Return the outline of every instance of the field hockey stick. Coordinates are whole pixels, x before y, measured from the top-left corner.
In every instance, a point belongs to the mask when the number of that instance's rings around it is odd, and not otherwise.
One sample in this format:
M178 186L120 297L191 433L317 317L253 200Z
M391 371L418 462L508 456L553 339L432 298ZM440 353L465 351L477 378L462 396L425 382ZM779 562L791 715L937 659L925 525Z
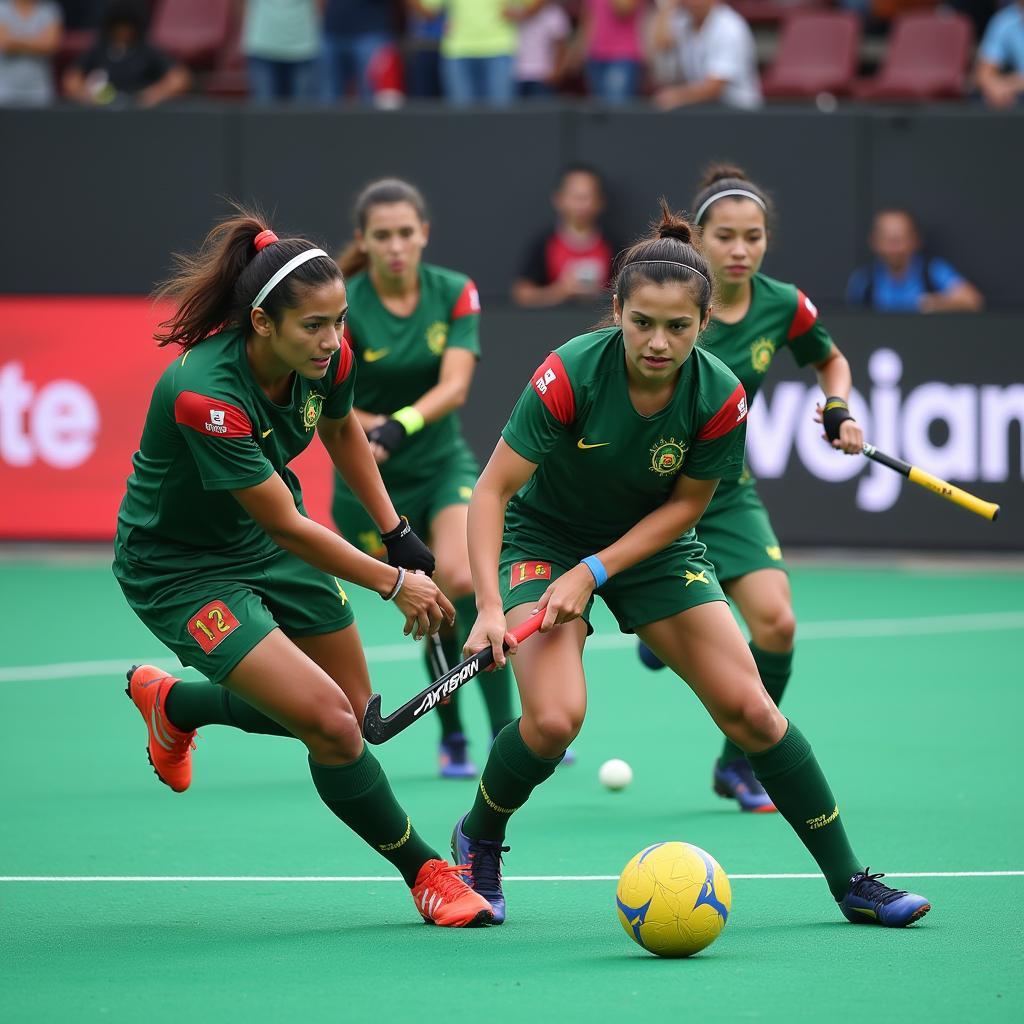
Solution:
M362 729L364 738L370 743L381 744L396 736L452 695L460 688L493 664L494 659L492 648L488 646L464 660L385 718L381 714L381 694L371 693L365 712ZM545 609L541 609L509 632L520 643L537 631L544 619Z
M911 481L968 510L992 522L998 517L1000 505L983 500L915 466L880 451L870 444L864 443L862 449L866 457L899 473Z

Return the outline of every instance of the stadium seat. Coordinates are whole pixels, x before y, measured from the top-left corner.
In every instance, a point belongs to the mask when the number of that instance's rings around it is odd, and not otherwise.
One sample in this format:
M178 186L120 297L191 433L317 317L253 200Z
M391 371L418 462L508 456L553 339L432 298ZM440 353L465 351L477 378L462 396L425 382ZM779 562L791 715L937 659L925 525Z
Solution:
M211 72L206 76L202 89L207 95L233 99L247 98L249 91L246 61L241 49L241 24L239 18L232 18L228 39Z
M963 15L947 11L907 13L894 21L889 43L881 70L874 78L855 83L852 91L857 98L870 100L921 101L962 97L973 41L972 23Z
M840 95L848 92L856 70L861 29L859 18L850 11L805 11L792 14L783 25L779 46L774 61L762 80L763 93L769 97L813 97L823 92Z
M730 4L751 26L764 25L773 25L783 23L791 17L798 13L832 6L831 0L735 0Z
M159 0L154 13L150 37L153 43L195 70L203 70L212 67L228 40L232 19L232 0Z

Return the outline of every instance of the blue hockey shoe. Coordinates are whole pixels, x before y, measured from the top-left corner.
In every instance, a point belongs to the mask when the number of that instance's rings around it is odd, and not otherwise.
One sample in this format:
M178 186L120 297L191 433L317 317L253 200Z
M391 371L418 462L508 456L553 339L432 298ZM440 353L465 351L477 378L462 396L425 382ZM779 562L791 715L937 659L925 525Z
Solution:
M505 921L506 906L501 884L501 866L502 854L510 849L499 840L477 840L466 837L462 830L465 815L456 824L452 834L451 846L453 859L456 864L468 866L469 872L462 876L472 889L489 902L493 913L493 924L498 925Z
M715 793L722 797L735 799L743 811L758 813L771 813L777 810L771 798L757 779L746 758L740 758L729 762L723 766L716 761L713 773L713 788Z
M461 733L452 733L442 738L439 749L439 774L441 778L450 779L475 779L479 773L477 767L470 759L468 753L468 743L465 735Z
M850 879L850 889L842 900L837 901L844 916L852 923L878 924L887 927L904 927L922 918L932 908L927 899L919 895L891 888L879 881L885 874L871 874L869 867L858 873Z

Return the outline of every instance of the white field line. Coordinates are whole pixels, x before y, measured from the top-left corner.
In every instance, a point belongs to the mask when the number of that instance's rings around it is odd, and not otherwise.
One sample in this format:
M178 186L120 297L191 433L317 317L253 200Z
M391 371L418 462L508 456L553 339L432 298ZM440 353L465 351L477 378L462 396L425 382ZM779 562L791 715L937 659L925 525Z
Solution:
M917 617L827 621L802 623L798 628L798 640L811 641L847 638L901 637L905 636L1008 631L1024 629L1024 611L993 612ZM166 662L171 656L166 653L148 658L136 656L117 659L55 663L27 666L0 667L0 683L40 681L81 677L97 677L120 674L132 663ZM369 664L419 660L420 648L411 643L369 646L365 649ZM587 644L587 650L629 649L635 642L634 636L617 633L608 633L592 637Z
M262 876L209 875L189 876L185 875L149 876L112 875L94 876L13 876L0 876L0 883L301 883L390 883L403 881L399 876ZM991 871L915 872L886 872L886 878L983 878L1024 877L1024 870L997 870ZM619 875L543 875L521 876L509 875L502 880L510 882L602 882L618 881ZM822 879L819 873L771 873L749 874L736 873L729 876L731 880L789 880Z
M844 618L833 622L805 623L798 628L798 640L832 640L856 638L922 636L949 633L994 633L1024 629L1024 611L982 611L959 615L925 615L903 618ZM133 663L137 665L166 662L174 656L166 652L150 657L107 658L96 662L59 662L48 665L29 665L0 668L0 683L28 683L51 679L87 678L122 674ZM420 658L420 648L411 643L397 644L378 644L366 648L368 662L373 666L388 662L413 662ZM636 642L634 637L621 633L607 633L592 637L587 643L587 650L611 650L630 647Z

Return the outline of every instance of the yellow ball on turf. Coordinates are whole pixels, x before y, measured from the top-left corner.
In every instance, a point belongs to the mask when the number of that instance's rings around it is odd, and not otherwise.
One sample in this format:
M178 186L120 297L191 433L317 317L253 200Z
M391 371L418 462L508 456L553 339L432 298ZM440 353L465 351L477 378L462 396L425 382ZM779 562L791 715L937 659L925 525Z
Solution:
M715 940L725 926L731 906L731 888L727 874L709 853L693 845L682 842L663 842L647 847L632 858L621 874L617 890L617 913L623 929L643 948L661 957L687 957L703 949Z

